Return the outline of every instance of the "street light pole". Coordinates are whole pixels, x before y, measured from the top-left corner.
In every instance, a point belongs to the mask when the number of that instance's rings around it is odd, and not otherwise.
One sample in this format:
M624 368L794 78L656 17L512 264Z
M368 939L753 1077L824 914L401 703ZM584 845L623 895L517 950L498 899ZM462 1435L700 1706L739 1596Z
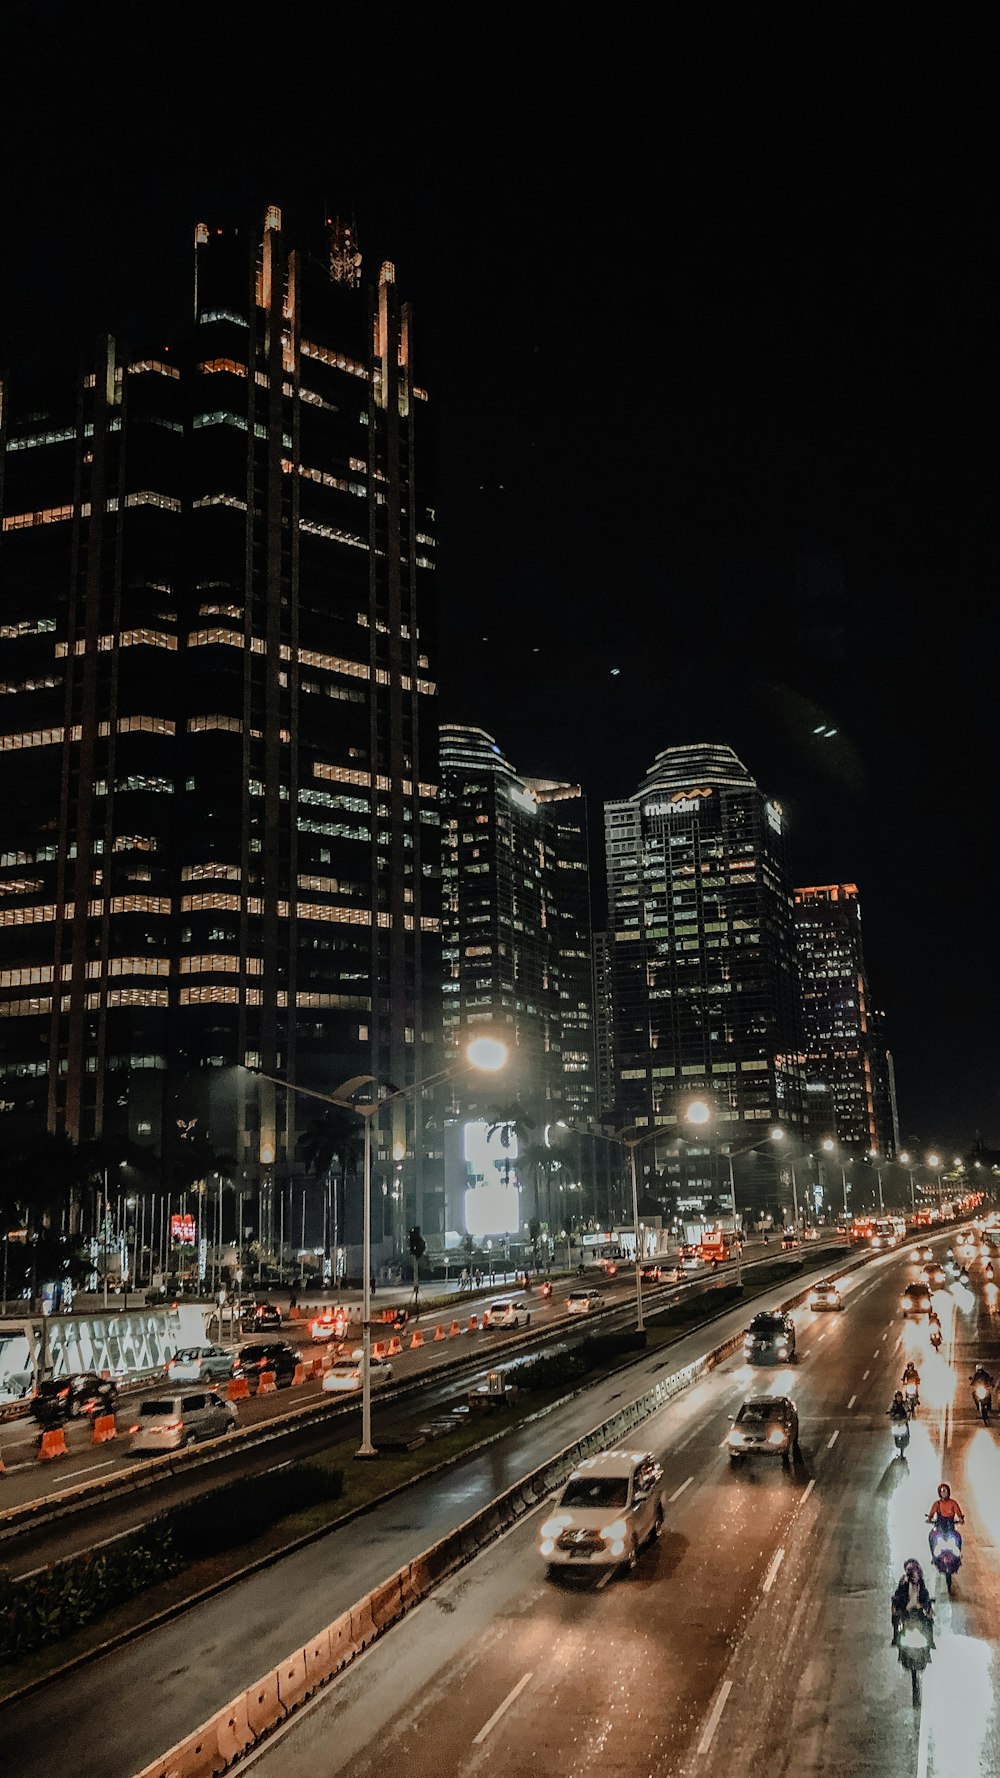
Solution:
M641 1258L639 1250L639 1230L636 1156L635 1151L640 1139L626 1140L630 1156L631 1185L635 1252L635 1274L637 1317L637 1332L645 1333L642 1306L641 1275Z

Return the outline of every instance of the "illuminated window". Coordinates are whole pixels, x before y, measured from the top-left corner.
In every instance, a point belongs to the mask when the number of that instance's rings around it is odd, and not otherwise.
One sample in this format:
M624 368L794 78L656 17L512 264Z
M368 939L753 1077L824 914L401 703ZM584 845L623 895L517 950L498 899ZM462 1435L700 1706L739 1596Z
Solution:
M125 502L126 507L152 506L166 511L177 512L182 511L182 504L179 499L148 490L127 494Z
M178 381L180 377L180 371L175 367L158 360L145 359L134 362L127 367L129 375L138 375L148 373L154 373Z
M332 351L313 342L302 339L300 349L303 356L314 359L331 367L341 369L365 381L370 380L367 368L359 362L340 353Z
M246 501L227 493L219 493L203 496L192 502L194 509L221 506L244 512L248 510Z
M105 1001L109 1008L118 1007L151 1007L166 1008L169 1002L168 990L164 989L125 988L109 990Z
M54 970L52 966L33 966L29 967L0 970L0 987L4 988L42 985L53 982Z
M222 308L204 312L199 317L199 323L204 324L220 321L227 321L246 329L249 325L244 317L229 309Z
M3 520L3 531L8 531L64 522L72 519L74 515L73 505L68 505L31 512L8 515ZM84 503L79 510L82 517L90 517L90 503Z
M44 886L41 879L14 879L0 883L0 895L27 894L33 894L41 892Z
M9 1018L36 1015L50 1012L52 1007L52 1000L51 995L29 999L0 1002L0 1018Z
M0 926L17 926L25 924L40 924L54 922L60 912L55 904L40 904L32 906L14 909L0 909ZM74 903L68 903L63 911L64 917L70 921L74 914Z
M111 914L142 913L165 915L172 911L172 903L170 898L144 895L131 895L122 897L115 897L110 900L107 911ZM98 902L91 905L91 911L99 913L102 905Z
M201 986L185 987L180 990L179 1001L180 1005L205 1004L238 1004L240 999L240 988L216 984ZM249 990L247 996L248 1003L254 1003L254 990ZM260 990L256 990L257 1002L259 1004Z
M188 647L196 647L220 644L242 649L244 645L244 638L239 632L216 626L209 628L190 632L187 639Z
M242 733L242 723L240 719L233 716L219 715L203 715L189 718L187 726L189 733L221 730L222 731L238 733Z
M179 966L179 974L228 973L258 975L263 974L263 959L255 957L243 958L236 955L225 955L212 953L181 958Z
M218 879L236 881L241 879L240 867L214 862L207 862L184 867L181 874L184 881L200 881Z
M26 749L55 744L61 744L66 738L66 731L60 727L18 734L7 734L0 736L0 750L9 751ZM81 737L81 725L74 725L67 736L71 741L78 742Z
M226 373L245 378L247 374L247 369L245 365L227 358L217 358L198 364L198 371L205 374Z
M13 639L23 636L53 632L56 628L56 620L48 618L38 618L13 624L0 625L0 639Z
M300 518L299 528L301 532L339 542L366 552L369 547L367 539L357 536L337 527L322 524Z
M354 768L348 768L316 762L313 767L314 776L321 779L363 787L371 787L371 773Z

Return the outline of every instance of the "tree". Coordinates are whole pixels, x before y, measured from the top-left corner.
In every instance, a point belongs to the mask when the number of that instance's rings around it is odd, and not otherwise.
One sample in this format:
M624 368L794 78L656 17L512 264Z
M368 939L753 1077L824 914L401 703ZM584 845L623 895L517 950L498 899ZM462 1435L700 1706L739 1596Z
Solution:
M518 1161L522 1172L530 1172L534 1182L534 1215L537 1219L542 1214L540 1180L544 1179L547 1186L553 1175L561 1169L563 1163L558 1154L546 1144L532 1142L527 1144L519 1154ZM551 1204L546 1202L546 1220L551 1224Z
M355 1172L364 1144L363 1132L359 1117L346 1110L332 1108L312 1120L299 1137L298 1148L309 1172L316 1178L325 1180L328 1188L332 1185L332 1229L328 1231L327 1242L334 1248L334 1267L343 1221L341 1217L335 1170L339 1165L342 1191L346 1215L346 1186L348 1174Z
M541 1224L538 1216L534 1216L529 1220L528 1231L532 1243L533 1265L537 1271L538 1265L538 1243L541 1231Z
M519 1153L534 1125L534 1121L517 1101L504 1106L493 1107L486 1115L491 1121L487 1129L487 1142L498 1134L504 1155L504 1180L506 1187L510 1184L511 1146L516 1139Z

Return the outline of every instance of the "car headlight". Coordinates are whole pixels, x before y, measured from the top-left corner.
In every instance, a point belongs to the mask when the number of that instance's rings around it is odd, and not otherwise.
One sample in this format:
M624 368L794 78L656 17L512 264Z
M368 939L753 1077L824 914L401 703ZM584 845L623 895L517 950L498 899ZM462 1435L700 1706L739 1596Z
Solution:
M617 1519L602 1528L600 1534L603 1539L612 1544L623 1543L627 1533L627 1527L625 1521L621 1519Z
M783 1429L778 1426L774 1426L769 1430L768 1437L768 1443L773 1446L777 1447L781 1445L785 1442L785 1434Z
M788 1349L787 1344L780 1344L777 1349L777 1354L779 1358L785 1358L788 1354Z
M556 1538L571 1521L569 1514L556 1514L545 1521L540 1528L540 1535L544 1538Z
M733 1446L741 1446L744 1442L744 1434L740 1431L734 1428L728 1435L728 1443Z

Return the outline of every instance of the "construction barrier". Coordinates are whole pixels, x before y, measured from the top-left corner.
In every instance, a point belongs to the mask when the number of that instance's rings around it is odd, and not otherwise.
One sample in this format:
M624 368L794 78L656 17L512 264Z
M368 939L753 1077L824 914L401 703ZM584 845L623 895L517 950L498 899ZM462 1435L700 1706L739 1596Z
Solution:
M231 1377L227 1386L226 1399L230 1402L249 1398L249 1386L246 1377Z
M39 1460L47 1461L68 1454L64 1428L60 1428L43 1432L39 1443L38 1454Z
M402 1342L398 1335L394 1335L390 1341L387 1351L387 1356L391 1357L399 1355L402 1351Z
M385 1359L386 1355L386 1342L382 1341L377 1341L373 1344L371 1355L373 1359L381 1361Z
M257 1395L276 1393L276 1374L272 1371L264 1370L260 1372L257 1390Z
M459 1323L455 1319L451 1323L449 1330L449 1337L453 1338L461 1334L461 1328Z
M436 1342L445 1340L447 1337L445 1329L442 1325L438 1325L435 1330L434 1337L434 1341Z
M293 1386L302 1384L306 1379L306 1366L301 1362L296 1365L293 1377Z
M419 1330L415 1330L411 1337L409 1350L413 1350L422 1347L424 1343L424 1336Z
M116 1435L116 1422L114 1414L95 1416L93 1423L92 1442L96 1445L115 1439Z
M296 1304L289 1307L288 1318L289 1322L298 1322L302 1317L302 1312Z

